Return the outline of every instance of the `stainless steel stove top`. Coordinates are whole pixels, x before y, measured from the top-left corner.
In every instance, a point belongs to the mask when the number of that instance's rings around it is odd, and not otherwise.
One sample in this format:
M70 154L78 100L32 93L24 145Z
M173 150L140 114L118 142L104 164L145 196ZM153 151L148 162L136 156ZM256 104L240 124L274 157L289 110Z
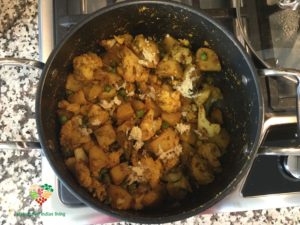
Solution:
M291 169L291 165L287 163L287 156L262 156L258 155L250 171L248 176L243 179L232 193L212 208L207 211L207 213L225 212L272 208L294 206L300 206L300 180L291 177L285 172L285 168ZM72 27L87 15L98 9L121 1L112 0L40 0L39 8L40 40L40 60L45 62L54 47ZM72 221L72 224L79 224L83 221L87 222L85 218L95 219L104 216L89 208L84 205L70 194L60 183L54 174L46 159L43 157L43 168L42 176L43 181L56 186L60 193L51 198L51 204L45 204L45 210L54 211L58 209L61 211L65 210L72 216L65 221ZM237 23L235 9L236 4L235 0L228 1L218 0L176 0L179 2L203 9L221 23L238 38L245 47L241 33L240 27ZM270 111L275 110L292 111L296 110L293 104L294 93L290 92L288 94L289 103L286 106L286 81L270 80L262 80L266 104L270 105ZM290 142L295 138L295 125L276 127L270 131L267 139L268 145L272 145L280 146L280 144ZM291 122L296 122L296 117L290 117ZM54 222L47 219L45 222L50 224ZM298 169L294 169L296 175ZM247 14L244 19L247 21ZM278 101L281 108L278 107Z

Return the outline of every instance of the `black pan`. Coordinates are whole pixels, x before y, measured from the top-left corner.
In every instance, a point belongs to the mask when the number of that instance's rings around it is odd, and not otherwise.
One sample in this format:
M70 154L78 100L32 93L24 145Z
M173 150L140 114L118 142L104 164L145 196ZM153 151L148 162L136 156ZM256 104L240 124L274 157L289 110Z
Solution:
M166 1L127 1L98 11L91 15L73 29L54 50L48 59L41 76L37 93L36 106L37 124L40 141L45 155L58 177L71 192L85 204L99 211L124 220L141 223L162 223L180 220L200 213L211 207L222 199L233 190L242 178L246 175L255 156L262 138L264 119L263 101L256 69L240 44L228 31L204 13L174 2ZM142 34L159 38L169 34L177 38L185 38L189 40L194 51L198 48L207 40L220 57L223 69L221 73L210 74L215 78L216 85L220 87L224 95L223 110L225 117L225 126L232 138L227 152L222 159L223 172L218 175L213 183L202 187L196 192L192 193L177 206L162 205L156 208L137 211L132 210L122 211L114 209L101 203L90 195L87 190L81 187L64 164L62 153L60 149L59 138L60 125L56 116L58 102L65 97L65 84L68 73L72 71L72 59L76 56L91 51L101 53L97 40L110 38L114 35L128 32L133 35Z
M37 92L36 105L36 112L37 126L40 140L44 153L53 169L59 178L70 191L85 204L99 211L124 220L141 223L162 223L180 220L200 213L210 208L231 192L248 172L268 127L275 124L292 123L298 122L298 137L300 137L300 127L299 123L300 111L297 111L297 115L276 115L265 113L261 90L255 67L237 40L224 28L204 13L178 3L167 1L127 1L98 11L91 15L73 29L53 51L47 61L42 73ZM87 190L81 187L65 165L59 142L60 125L56 114L58 102L65 97L65 84L67 76L72 70L72 59L76 56L90 51L98 53L102 51L97 42L100 40L110 38L114 35L123 33L142 34L160 39L167 33L177 38L185 38L189 40L194 51L202 45L205 39L221 58L222 72L208 75L214 77L216 85L220 87L224 96L223 109L225 120L225 126L231 137L231 142L226 154L222 158L223 171L217 176L213 183L202 187L187 196L181 205L171 206L163 203L159 207L137 211L132 210L122 211L113 209L93 198ZM261 70L265 76L294 76L297 83L297 105L300 106L300 75L298 71L265 70ZM0 59L0 65L21 65L43 67L41 63L32 60L5 58ZM273 154L299 154L299 148L281 148L276 149L277 148L264 148L264 153ZM29 148L37 144L31 142L21 146L20 143L0 143L0 147L11 148Z
M258 82L256 78L256 70L246 54L234 37L221 26L203 13L177 3L161 1L134 1L119 4L100 10L86 19L70 32L51 54L44 69L40 80L36 104L37 121L40 140L46 156L54 170L60 179L73 194L86 204L97 210L128 221L144 223L160 223L179 220L195 215L209 208L219 201L234 188L247 171L257 150L262 126L262 99ZM224 95L225 125L233 138L227 154L222 158L223 172L217 176L214 182L191 194L178 207L163 206L152 209L137 211L122 211L110 208L91 196L85 189L81 187L65 166L59 143L59 134L60 126L56 116L58 101L64 98L66 77L72 69L72 59L76 56L91 51L96 52L100 50L97 41L103 39L111 38L114 34L122 34L126 32L135 35L142 34L159 38L169 34L177 38L185 38L189 39L194 50L198 48L203 44L204 40L208 40L212 47L221 58L223 69L222 73L214 75L217 83Z

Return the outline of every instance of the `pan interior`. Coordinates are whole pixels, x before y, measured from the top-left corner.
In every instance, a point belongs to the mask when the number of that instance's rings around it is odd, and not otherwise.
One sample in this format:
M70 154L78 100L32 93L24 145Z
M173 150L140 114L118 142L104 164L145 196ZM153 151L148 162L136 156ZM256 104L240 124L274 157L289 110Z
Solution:
M216 26L205 16L196 12L173 3L150 2L137 2L119 5L94 13L85 23L78 26L58 47L53 53L48 61L42 77L37 109L40 138L46 155L55 171L62 180L71 191L94 207L103 209L128 220L136 220L133 218L171 218L175 220L180 219L182 214L190 215L201 211L215 203L221 193L228 189L230 185L247 166L257 146L257 140L261 127L261 103L258 85L255 80L255 72L236 44L232 40L222 29ZM76 56L91 51L100 51L97 41L103 39L111 38L114 34L123 34L128 32L133 35L139 34L159 38L169 34L177 38L184 38L190 41L194 51L202 45L205 39L221 58L223 71L219 73L210 74L215 78L216 85L220 87L224 96L223 108L225 120L225 125L231 136L231 144L222 160L223 172L217 176L213 183L203 187L189 196L181 205L173 207L162 207L140 211L120 211L108 208L89 195L87 191L79 186L77 182L67 170L60 152L59 139L59 132L60 126L57 120L56 115L58 101L64 97L64 89L67 75L72 69L72 59Z

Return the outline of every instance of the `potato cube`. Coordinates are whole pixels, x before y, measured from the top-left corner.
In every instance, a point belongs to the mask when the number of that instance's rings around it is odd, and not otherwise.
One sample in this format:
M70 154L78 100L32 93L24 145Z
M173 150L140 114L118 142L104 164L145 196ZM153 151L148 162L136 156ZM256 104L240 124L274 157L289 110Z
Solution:
M163 112L161 116L162 116L162 120L166 121L169 125L174 126L178 123L179 123L179 122L181 118L181 114L180 112L170 113Z
M196 53L196 61L198 66L200 70L205 71L221 71L221 65L218 56L212 49L206 48L199 48Z
M122 163L114 167L110 170L110 175L114 184L119 185L121 184L128 175L129 173L129 169L127 163Z
M157 106L157 105L152 99L148 98L147 97L145 101L146 109L149 111L151 108L154 112L154 118L156 118L160 116L162 111L161 110L159 106Z
M179 144L179 139L176 133L173 129L169 128L167 129L166 129L155 139L149 144L150 149L157 155L161 154L160 153L160 151L167 151L173 148Z
M125 210L130 208L133 200L132 196L124 189L122 187L114 185L110 185L108 189L108 195L110 196L111 200L112 207L118 209Z
M133 100L132 102L132 106L135 111L142 110L144 110L146 106L145 105L142 101L138 100Z
M156 72L159 77L164 78L168 78L173 77L179 79L183 77L183 73L182 69L180 65L176 60L171 59L167 59L159 62Z
M123 153L123 150L121 149L117 150L119 151L114 151L110 153L109 152L108 158L109 160L108 167L113 167L119 164L120 162L120 158Z
M88 159L86 155L84 150L82 149L84 148L76 148L74 151L75 158L77 162L82 161L86 163L88 162Z
M92 175L97 177L102 168L106 167L108 163L108 158L104 151L98 146L93 146L89 151L89 167L92 174Z
M134 115L134 111L130 103L124 103L120 105L117 109L117 111L116 116L119 124L120 124L125 121L131 119Z
M76 161L75 157L69 157L69 158L65 160L65 163L69 170L73 173L75 173L75 169Z
M158 192L152 191L150 191L144 195L142 202L144 206L151 206L157 204L161 199L161 194Z
M90 187L92 183L92 179L90 175L90 171L88 167L86 166L84 162L80 161L78 162L76 162L75 167L76 177L81 186L86 187L84 188L88 188Z
M70 91L76 92L80 90L82 86L81 87L81 82L75 79L74 75L73 74L69 74L67 78L66 85L66 89L68 90L72 90Z
M87 102L85 98L84 92L81 90L79 90L79 91L68 97L69 102L71 103L75 103L81 105L86 104Z
M88 99L91 101L95 99L99 96L102 91L102 87L98 84L96 84L92 86L91 87L88 91Z
M188 143L188 144L192 145L196 144L197 138L196 133L191 130L187 132L183 132L180 136L180 139L184 142Z
M97 140L98 144L105 149L107 149L116 139L116 134L111 124L107 123L98 129L94 132Z

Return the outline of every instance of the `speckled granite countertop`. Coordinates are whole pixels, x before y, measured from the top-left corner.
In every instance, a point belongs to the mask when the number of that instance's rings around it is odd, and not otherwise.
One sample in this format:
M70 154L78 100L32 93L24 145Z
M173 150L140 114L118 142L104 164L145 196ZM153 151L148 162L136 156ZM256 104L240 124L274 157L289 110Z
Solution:
M19 217L14 214L19 211L34 212L36 213L41 211L39 206L29 198L29 187L33 184L41 182L41 155L39 150L25 151L0 149L0 224L42 224L41 218L37 216L28 218ZM37 140L34 116L34 107L35 89L39 74L36 70L24 68L2 67L0 71L0 141L27 140ZM37 16L38 0L21 0L17 1L5 0L0 0L0 57L8 56L23 57L34 59L38 59L38 31ZM300 207L288 208L251 211L232 213L208 214L190 218L184 221L175 222L175 224L280 224L300 224Z

